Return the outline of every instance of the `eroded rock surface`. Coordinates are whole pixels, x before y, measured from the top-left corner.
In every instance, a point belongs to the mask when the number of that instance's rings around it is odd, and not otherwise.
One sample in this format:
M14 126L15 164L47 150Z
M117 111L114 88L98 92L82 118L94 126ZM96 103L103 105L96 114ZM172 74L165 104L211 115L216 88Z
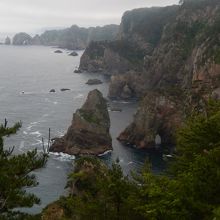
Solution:
M60 138L56 138L53 144L50 149L50 151L57 152L62 152L67 153L73 155L97 155L103 153L108 150L112 150L112 141L111 137L109 133L110 125L110 121L106 101L103 97L101 92L97 90L94 90L89 93L86 101L82 107L76 111L73 115L72 123L67 132L64 136Z

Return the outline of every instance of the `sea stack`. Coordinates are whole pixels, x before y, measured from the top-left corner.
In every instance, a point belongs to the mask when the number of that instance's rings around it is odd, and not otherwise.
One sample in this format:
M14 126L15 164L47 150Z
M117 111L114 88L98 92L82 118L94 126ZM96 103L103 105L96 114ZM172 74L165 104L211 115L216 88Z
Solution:
M73 155L98 155L112 149L112 140L109 132L110 128L110 120L106 101L103 96L101 92L96 89L89 93L86 101L82 107L76 111L73 115L72 123L67 132L63 137L59 138L55 138L54 142L51 147L49 151L56 152L61 152Z

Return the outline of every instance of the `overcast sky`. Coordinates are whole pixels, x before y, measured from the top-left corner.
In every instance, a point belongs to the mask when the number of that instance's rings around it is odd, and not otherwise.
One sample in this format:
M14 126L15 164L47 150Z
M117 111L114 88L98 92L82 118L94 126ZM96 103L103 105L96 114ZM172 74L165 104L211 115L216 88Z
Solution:
M58 28L71 26L73 23L83 27L103 25L113 23L119 25L122 14L127 10L140 7L162 6L167 5L177 4L179 0L0 0L0 34L11 34L22 31L30 33L36 33L48 28Z

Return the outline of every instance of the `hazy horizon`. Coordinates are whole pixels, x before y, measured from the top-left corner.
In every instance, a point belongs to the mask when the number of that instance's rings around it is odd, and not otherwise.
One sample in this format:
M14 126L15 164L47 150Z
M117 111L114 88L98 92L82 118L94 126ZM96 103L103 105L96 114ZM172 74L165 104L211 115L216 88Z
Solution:
M105 0L80 0L82 1L74 0L20 0L15 2L15 0L1 0L0 5L0 11L1 15L0 20L0 38L1 40L7 36L11 37L18 32L26 32L33 35L44 31L48 29L59 29L69 27L74 24L82 27L101 26L109 24L120 24L121 18L124 12L131 9L143 7L162 6L178 4L179 0L119 0L121 1L113 0L109 1Z

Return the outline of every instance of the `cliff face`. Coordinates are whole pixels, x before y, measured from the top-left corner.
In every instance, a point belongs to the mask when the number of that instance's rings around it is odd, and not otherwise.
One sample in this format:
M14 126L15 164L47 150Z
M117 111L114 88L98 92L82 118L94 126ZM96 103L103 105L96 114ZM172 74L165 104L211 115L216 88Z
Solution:
M158 133L162 139L162 143L172 143L175 130L187 114L195 109L203 110L204 103L211 96L219 99L220 82L220 2L216 0L188 0L180 6L173 6L164 8L142 9L126 12L122 19L119 37L121 42L129 42L135 49L132 53L129 49L122 53L120 47L116 47L112 50L118 55L118 59L135 60L135 65L127 67L127 71L118 71L118 68L111 70L112 78L109 93L109 97L120 98L126 98L139 97L142 101L134 118L134 122L119 136L119 140L129 143L134 144L138 147L146 147L154 143L155 137ZM96 63L101 63L103 72L108 71L103 64L106 61L104 55L97 59ZM112 44L106 44L103 50L104 51L110 48ZM86 50L82 58L82 64L87 52ZM128 59L128 54L131 54L132 59ZM93 61L90 56L89 63ZM92 57L96 57L94 52ZM95 66L98 70L99 65ZM138 50L137 54L134 52Z
M50 151L57 152L62 152L74 155L90 155L88 154L97 155L103 153L108 150L112 150L112 142L111 137L109 133L110 125L110 121L106 102L101 93L98 90L94 90L89 93L86 101L82 107L76 111L73 115L72 123L64 137L55 139L54 143L51 147Z
M119 26L117 25L107 25L102 27L98 27L82 28L75 25L74 25L69 28L64 29L60 30L53 30L45 31L43 34L39 35L35 35L32 39L32 37L25 33L20 33L15 35L13 43L17 45L23 45L25 39L25 44L32 45L58 46L59 47L68 49L72 50L81 49L85 49L88 44L92 41L110 41L115 39L117 34L118 34Z

